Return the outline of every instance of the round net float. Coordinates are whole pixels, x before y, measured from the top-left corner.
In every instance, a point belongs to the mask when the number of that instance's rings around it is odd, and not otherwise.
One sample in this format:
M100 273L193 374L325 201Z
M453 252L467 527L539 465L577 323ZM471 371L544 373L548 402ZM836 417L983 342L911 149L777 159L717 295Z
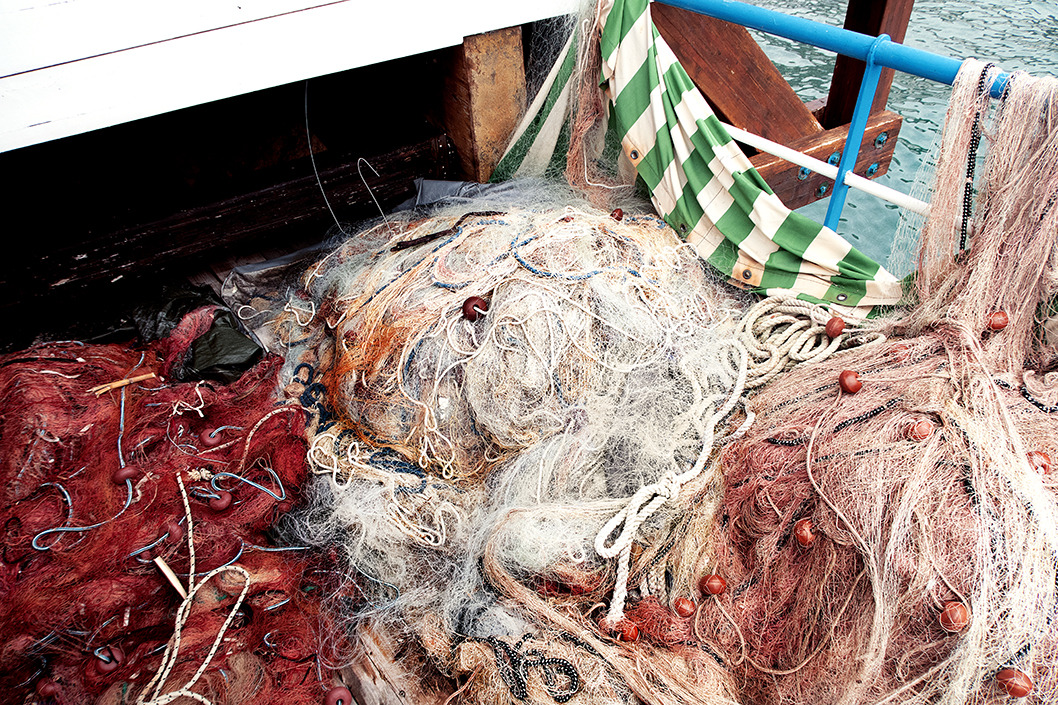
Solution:
M474 322L488 310L488 304L486 300L481 297L473 296L466 299L462 306L462 311L465 318L470 322Z
M223 440L217 431L220 429L214 429L212 430L205 430L200 434L199 439L201 445L208 448L212 448L221 444Z
M351 691L347 688L343 686L337 686L327 691L324 700L324 705L352 705L353 701Z
M968 609L962 602L956 601L950 601L945 603L939 617L939 623L944 630L950 632L958 632L965 628L969 623L970 619L970 614Z
M699 582L699 589L703 594L718 595L724 592L727 586L726 581L723 577L715 574L711 574L702 577Z
M111 673L121 667L125 660L125 656L123 650L117 646L108 646L96 650L94 665L96 672L102 675Z
M812 520L808 518L804 518L799 520L795 523L793 532L796 539L799 544L804 547L809 547L817 540L817 534Z
M849 394L853 394L859 391L862 387L862 383L860 380L857 372L849 370L844 370L839 375L838 384L844 392Z
M619 640L626 642L633 642L638 641L640 634L638 626L628 620L624 620L619 625L617 633Z
M1034 688L1034 684L1031 678L1026 674L1019 670L1011 668L1005 668L996 673L996 680L1011 697L1020 698L1025 697L1031 693Z
M1005 328L1009 322L1008 314L1005 311L1000 310L990 313L987 319L987 326L989 330L995 331L999 331Z
M165 522L159 529L159 538L163 539L165 543L176 544L184 537L184 529L177 521L172 519Z
M208 503L210 508L214 511L218 512L222 512L226 510L230 507L233 498L230 492L223 490L218 490L217 493L218 496L210 499Z
M615 208L610 215L614 220L619 221L623 220L623 210L620 208Z
M61 687L55 680L48 678L42 678L35 684L35 690L38 695L43 698L49 698L58 696L61 692Z
M1051 472L1051 460L1048 454L1042 451L1035 450L1029 452L1027 455L1028 462L1033 469L1042 474L1047 474Z
M828 337L832 339L836 338L841 335L845 328L845 321L839 317L835 316L828 320L825 326L825 332Z
M914 441L923 441L929 438L933 433L935 429L933 422L925 418L911 419L905 427L905 434L908 439Z
M677 597L673 603L673 609L676 614L684 618L690 617L696 610L696 606L693 600L686 597Z
M889 353L897 362L905 362L909 360L911 355L911 346L906 343L897 343L889 348Z
M133 480L139 476L140 472L138 468L130 466L126 466L115 471L112 476L112 482L117 485L123 485L128 480Z

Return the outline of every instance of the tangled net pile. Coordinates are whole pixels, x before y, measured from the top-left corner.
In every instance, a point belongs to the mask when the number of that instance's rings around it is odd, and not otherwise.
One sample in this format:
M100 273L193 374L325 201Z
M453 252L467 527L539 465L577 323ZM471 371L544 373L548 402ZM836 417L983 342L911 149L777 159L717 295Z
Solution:
M844 329L832 313L793 301L766 301L751 310L728 297L653 217L608 215L584 209L457 211L375 228L312 266L273 329L288 346L289 393L314 410L309 459L320 476L299 538L316 545L340 544L352 577L366 585L367 605L347 616L413 635L445 673L466 678L459 696L469 702L844 703L990 702L1009 695L1047 703L1055 694L1057 513L1050 460L1058 441L1052 415L1058 408L1048 372L1056 361L1044 318L1054 292L1055 198L1058 188L1052 81L1017 75L994 116L987 111L991 69L968 62L955 88L938 182L965 184L984 132L989 162L976 204L969 189L938 189L923 243L916 304L897 317Z
M694 647L684 653L630 641L625 605L670 592L663 552L645 568L642 546L666 544L690 508L705 528L721 498L714 450L741 433L743 392L800 361L823 357L875 334L854 328L832 339L823 332L830 314L802 301L772 302L742 323L747 301L706 273L703 263L656 216L600 212L585 206L494 209L476 202L417 219L384 222L347 242L310 267L270 325L270 336L285 346L287 393L311 410L309 459L319 479L296 541L340 548L368 600L348 615L351 629L364 620L414 637L445 673L469 676L463 697L476 702L720 702L737 700L737 689L712 652ZM699 557L681 578L685 585L712 560L704 535L685 533L699 543ZM241 307L241 316L256 318L269 303L264 295Z
M740 303L707 276L701 263L654 217L571 208L448 213L400 224L383 223L308 269L301 291L276 323L287 339L300 340L301 352L287 357L297 395L318 411L309 454L317 472L327 474L305 525L305 539L322 546L340 535L348 560L364 584L376 588L376 608L359 614L410 625L432 655L455 671L475 671L484 662L509 664L514 690L504 685L504 670L492 670L490 687L472 689L482 703L518 696L526 686L568 699L588 682L613 680L590 650L576 641L549 638L548 625L502 601L480 566L488 542L515 512L528 511L517 540L498 561L504 571L544 583L557 563L568 567L586 590L604 591L613 578L592 547L603 521L642 486L661 482L677 491L692 475L705 477L702 448L711 449L716 415L724 416L739 398L745 356L730 340ZM628 700L628 687L615 680L607 688ZM532 664L544 673L523 683Z
M190 696L201 702L317 702L331 674L320 667L317 633L323 626L317 592L333 588L305 552L275 546L268 530L298 502L306 473L303 411L298 406L273 406L280 359L269 357L231 384L163 382L188 354L193 341L212 325L214 309L207 306L187 315L169 337L148 346L47 343L0 359L0 386L6 403L0 421L0 483L4 487L0 521L0 684L12 698L62 703L163 703ZM184 601L158 568L165 565L189 596Z
M1056 693L1058 510L1050 458L1058 451L1058 426L1050 374L1056 357L1043 325L1054 292L1058 163L1056 81L1017 75L989 124L987 90L994 71L973 61L964 66L954 92L937 182L958 187L938 190L924 238L917 289L921 302L899 326L911 334L902 342L870 346L789 373L752 400L758 415L750 432L724 452L725 489L721 533L717 539L718 569L731 588L705 604L696 622L701 637L730 658L748 702L941 703L994 702L1008 695L1052 703ZM984 183L974 204L966 181L971 175L981 130L990 147Z
M1058 450L1055 325L1058 225L1058 82L1016 74L994 114L990 113L991 67L968 61L956 81L911 306L876 321L843 321L832 311L794 299L751 302L712 276L657 216L595 209L550 191L541 207L483 200L384 219L312 263L287 293L261 290L233 307L279 352L228 386L137 379L145 369L166 377L213 312L196 311L167 340L140 348L52 343L0 360L0 386L7 400L0 422L0 473L5 481L0 586L0 685L62 702L317 702L358 634L379 628L462 684L452 697L467 703L844 704L987 703L1013 696L1047 704L1058 696L1058 486L1051 459ZM192 592L182 603L156 569L166 564ZM972 185L979 147L989 159L975 200Z

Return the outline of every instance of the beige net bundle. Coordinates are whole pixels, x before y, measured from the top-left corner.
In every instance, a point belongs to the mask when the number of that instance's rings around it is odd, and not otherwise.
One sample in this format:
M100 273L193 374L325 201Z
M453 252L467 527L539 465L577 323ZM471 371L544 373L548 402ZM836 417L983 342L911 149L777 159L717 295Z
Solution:
M598 84L603 66L599 38L602 28L599 19L600 3L586 2L581 4L580 13L576 19L577 62L570 80L573 86L569 111L570 143L566 154L564 180L597 207L608 210L621 204L636 192L637 170L625 153L615 132L610 129L610 110L614 109Z
M634 558L612 561L595 554L599 533L636 493L660 491L662 501L629 524L628 536L651 537L675 524L682 484L716 484L716 474L705 462L723 431L718 423L740 406L747 356L732 335L746 300L707 274L703 263L656 216L601 212L579 205L526 208L476 202L423 218L392 219L347 242L309 268L271 328L287 348L288 392L315 411L308 456L317 475L309 511L300 519L298 540L340 552L356 585L356 601L332 605L348 617L350 630L365 620L413 638L443 670L470 683L460 696L467 702L698 702L703 681L711 702L733 701L734 686L713 657L698 659L620 640L614 632L599 629L596 603L629 586L620 573Z
M1058 194L1058 133L1055 129L1058 81L1014 73L992 120L987 113L987 89L994 77L994 69L975 63L963 68L963 101L952 105L962 105L966 117L945 133L945 144L952 152L941 165L948 177L937 182L951 184L959 172L964 176L959 189L939 189L934 199L933 214L924 233L917 293L921 303L912 320L916 331L942 317L961 322L971 330L982 330L991 325L989 318L996 311L1004 311L1009 322L1001 344L989 348L1004 358L995 362L1005 371L1046 367L1054 363L1053 354L1045 341L1043 323L1051 316L1050 306L1056 290L1054 256L1057 214L1053 206ZM982 138L989 157L976 196L966 183L973 175L974 144ZM959 138L949 145L947 133L954 132ZM969 75L976 72L976 84Z
M733 316L739 304L710 279L692 252L676 240L663 222L651 216L628 216L622 220L606 214L562 208L537 212L526 209L445 216L404 223L388 245L364 262L345 256L342 247L308 271L303 286L307 301L288 305L290 312L278 324L301 341L303 353L287 357L299 365L308 360L325 362L311 384L323 384L331 411L367 445L389 447L430 472L448 479L474 478L497 461L594 414L604 414L628 394L628 386L671 364L670 358L695 358L716 322ZM385 222L363 236L371 240L395 225ZM341 441L344 462L360 457ZM402 244L424 238L418 247Z

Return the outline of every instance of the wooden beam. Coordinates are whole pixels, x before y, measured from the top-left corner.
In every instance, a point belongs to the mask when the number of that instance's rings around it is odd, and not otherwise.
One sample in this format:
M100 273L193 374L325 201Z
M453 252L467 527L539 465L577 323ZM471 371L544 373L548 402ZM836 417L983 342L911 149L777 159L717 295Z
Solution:
M444 678L419 649L402 649L400 643L393 636L379 630L363 627L357 632L361 648L359 658L343 671L343 676L358 705L446 705L454 690L451 682Z
M848 30L875 36L885 33L895 42L903 42L913 6L914 0L849 0L844 26ZM822 123L825 128L833 128L850 122L865 67L865 62L839 55L836 60L832 82ZM872 107L872 113L885 109L894 73L892 69L883 69Z
M723 121L782 144L787 144L805 136L820 133L823 129L744 27L659 3L655 3L650 7L654 23L692 79Z
M795 209L830 195L833 188L833 180L813 173L805 174L799 167L774 156L762 153L751 158L751 162L787 207ZM902 122L902 116L889 111L883 111L870 116L854 172L868 178L876 178L887 172ZM828 161L833 155L842 153L848 132L848 124L813 136L804 137L787 146L823 161Z
M464 38L462 46L455 48L446 81L445 116L446 130L454 143L466 178L481 182L487 181L503 153L526 107L526 95L521 27L513 27Z
M219 202L179 211L157 221L128 225L111 232L87 233L58 245L43 241L27 253L19 271L10 262L0 283L0 292L9 297L62 292L87 284L164 269L196 259L205 259L232 245L309 227L318 227L320 239L333 222L315 175L309 175ZM390 208L413 194L415 177L451 178L452 149L444 135L379 155L368 156L368 161L380 176L365 167L359 167L356 159L320 172L320 180L337 217L348 222L378 215L377 199L382 208ZM360 172L372 189L369 193Z

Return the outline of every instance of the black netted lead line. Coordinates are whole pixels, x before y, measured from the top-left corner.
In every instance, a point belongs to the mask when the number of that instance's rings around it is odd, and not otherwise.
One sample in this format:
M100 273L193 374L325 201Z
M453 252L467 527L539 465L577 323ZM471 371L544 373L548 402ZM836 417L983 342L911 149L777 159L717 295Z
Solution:
M573 664L565 659L546 657L539 651L531 650L523 654L519 651L530 635L526 635L512 646L494 636L484 640L492 647L499 675L515 698L522 700L528 699L529 669L538 668L548 695L557 703L567 703L579 689L579 674ZM561 687L561 677L565 678L565 687Z

